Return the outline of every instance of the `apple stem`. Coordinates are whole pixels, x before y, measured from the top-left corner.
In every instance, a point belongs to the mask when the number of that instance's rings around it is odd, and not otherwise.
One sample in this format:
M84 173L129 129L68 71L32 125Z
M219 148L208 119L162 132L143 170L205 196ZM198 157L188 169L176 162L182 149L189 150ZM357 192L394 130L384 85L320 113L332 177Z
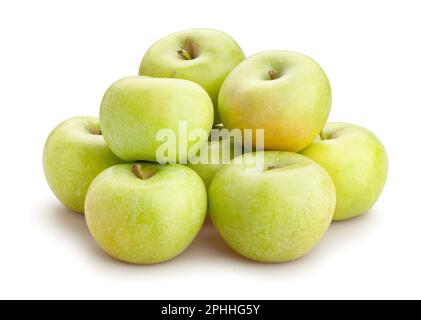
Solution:
M145 180L151 177L156 173L152 171L145 171L143 170L141 165L137 163L138 164L134 164L132 170L133 172L139 179L144 180Z
M177 51L178 54L186 60L192 60L192 58L189 53L185 50L183 49L181 49Z
M323 130L323 128L320 133L320 136L321 140L326 140L327 138Z
M89 130L91 134L96 135L102 135L102 133L100 129L101 128L92 128Z
M275 69L274 71L273 69L268 72L268 73L270 80L274 80L279 78L279 74Z

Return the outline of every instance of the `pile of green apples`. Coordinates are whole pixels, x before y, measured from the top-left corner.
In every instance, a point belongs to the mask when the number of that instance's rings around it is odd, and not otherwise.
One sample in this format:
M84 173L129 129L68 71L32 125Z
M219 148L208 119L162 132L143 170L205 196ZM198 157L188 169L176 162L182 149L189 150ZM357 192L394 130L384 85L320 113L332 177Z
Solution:
M207 215L226 243L240 255L259 262L286 262L302 257L318 243L333 221L352 219L368 211L380 196L387 178L388 164L386 151L379 139L367 129L349 123L327 123L331 105L331 87L327 76L318 63L303 54L286 51L268 51L246 58L241 48L232 37L220 31L205 29L192 29L171 34L152 45L142 59L138 76L126 77L112 84L103 97L99 117L76 117L61 123L50 134L45 145L43 157L44 172L50 187L61 203L69 209L84 214L91 234L100 247L115 259L136 264L154 264L174 258L188 247L201 229ZM156 154L162 143L158 137L160 130L166 128L178 133L180 122L186 122L189 133L198 128L210 135L212 128L264 130L264 150L253 149L239 155L243 162L184 164L186 159L177 152L175 163L158 164ZM262 172L250 174L247 163L258 155L263 155L264 164ZM223 140L210 140L202 146L211 152L219 149ZM252 136L252 143L256 148L256 137ZM189 140L185 147L189 148L193 142Z

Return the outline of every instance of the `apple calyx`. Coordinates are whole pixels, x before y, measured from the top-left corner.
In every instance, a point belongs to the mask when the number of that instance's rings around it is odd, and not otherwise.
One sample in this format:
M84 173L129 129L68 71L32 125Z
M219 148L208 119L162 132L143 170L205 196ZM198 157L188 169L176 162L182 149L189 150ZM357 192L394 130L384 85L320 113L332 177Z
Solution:
M134 164L132 168L133 173L137 176L136 177L142 180L144 180L148 179L154 175L156 173L152 170L146 170L148 171L143 170L141 165L139 164Z
M269 79L271 80L275 80L279 78L280 76L278 72L275 70L273 69L268 71Z
M100 129L101 128L90 128L90 130L89 130L91 134L96 135L102 135L102 133Z
M268 171L276 169L276 166L272 165L273 166L269 166L265 169Z

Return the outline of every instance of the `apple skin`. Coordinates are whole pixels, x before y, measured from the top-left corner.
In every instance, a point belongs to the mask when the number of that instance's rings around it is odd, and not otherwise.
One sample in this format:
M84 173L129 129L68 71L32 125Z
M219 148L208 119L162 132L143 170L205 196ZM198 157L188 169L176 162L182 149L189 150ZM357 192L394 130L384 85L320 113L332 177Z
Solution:
M141 163L143 170L156 172L153 176L144 180L137 177L132 170L133 165L129 164L117 165L106 170L95 179L88 191L85 208L88 227L93 237L102 249L116 259L135 264L153 264L168 260L176 256L186 249L196 236L204 222L207 209L207 198L205 186L199 176L185 166L176 164L163 166L151 163Z
M250 259L261 262L285 262L297 259L308 253L319 241L325 233L331 223L335 207L336 198L334 185L330 177L317 163L301 155L287 152L270 151L264 152L265 168L276 167L261 173L253 174L246 172L246 165L234 164L226 166L216 173L211 183L208 193L211 220L227 244L241 255ZM244 162L248 161L255 153L243 155Z
M202 179L207 189L208 189L211 181L216 172L220 170L223 166L228 165L223 163L222 153L222 149L225 139L216 140L208 141L207 145L203 146L203 148L206 148L208 153L208 163L198 163L196 164L188 163L187 166L196 172ZM229 161L234 158L234 149L235 143L233 139L229 139L230 153ZM215 164L211 163L211 159L213 152L218 153L219 149L219 163Z
M245 58L243 51L233 38L223 32L210 29L190 29L171 34L156 42L146 53L142 60L139 70L139 74L148 76L166 78L176 78L190 80L195 82L202 86L208 93L212 100L215 112L214 121L217 124L221 122L218 113L218 96L221 85L229 72ZM197 57L191 60L187 60L180 56L177 51L186 47L186 41L193 44Z
M326 123L331 107L331 89L328 78L321 67L312 59L299 53L284 51L267 51L255 55L242 62L228 75L221 88L219 96L219 113L225 127L229 129L238 128L243 129L265 129L265 150L276 150L297 152L308 146L320 132ZM271 80L268 73L272 70L277 72L278 78Z
M344 220L356 217L368 211L375 203L379 197L386 183L388 171L388 159L386 151L379 139L372 133L366 129L352 124L335 122L327 124L323 132L326 140L316 139L312 145L302 151L302 154L312 159L321 165L330 175L335 184L337 193L337 205L333 220Z
M83 213L86 194L89 186L95 177L104 170L110 167L123 162L114 155L106 144L103 138L99 133L99 124L98 119L93 117L75 117L63 122L52 131L47 140L44 148L43 157L43 164L45 176L51 189L61 203L68 208L79 213ZM91 130L98 132L92 133Z
M156 140L156 135L162 129L170 129L177 134L177 161L185 161L186 159L178 157L179 137L179 125L181 121L186 121L188 126L188 133L196 129L204 129L209 135L213 122L213 109L211 100L205 90L195 83L190 81L177 79L163 79L133 76L124 78L116 82L107 90L102 101L100 113L100 126L106 141L112 151L120 158L128 162L137 160L156 161L156 151L164 142ZM194 140L188 143L188 148L195 144Z

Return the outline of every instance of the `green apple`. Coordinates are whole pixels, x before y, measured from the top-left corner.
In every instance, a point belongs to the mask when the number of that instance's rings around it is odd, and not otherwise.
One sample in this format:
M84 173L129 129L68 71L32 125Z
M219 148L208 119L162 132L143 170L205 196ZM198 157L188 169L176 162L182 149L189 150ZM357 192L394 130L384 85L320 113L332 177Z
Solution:
M196 163L189 162L187 166L196 172L202 179L207 189L209 186L212 179L216 172L229 163L231 159L233 159L236 152L236 145L239 155L241 152L241 145L235 144L234 139L228 138L224 138L226 139L211 140L201 148L197 154L197 159Z
M245 58L243 51L233 38L223 32L209 29L191 29L171 34L155 43L147 52L143 58L139 70L139 74L156 77L171 78L171 77L194 81L203 87L209 94L213 102L215 110L215 123L220 123L217 106L219 90L225 78L232 69Z
M119 260L135 264L153 264L168 260L176 256L188 247L199 231L204 221L207 210L207 198L205 186L199 176L185 166L175 164L162 166L158 164L147 163L117 165L106 170L95 179L88 191L85 208L87 224L92 235L101 248L113 257Z
M114 155L106 144L99 129L98 119L93 117L75 117L62 123L52 131L47 140L43 154L43 165L46 178L49 185L56 196L63 205L72 210L80 213L84 213L84 204L87 191L89 186L95 177L101 172L107 168L123 162Z
M225 126L229 129L238 128L243 129L264 129L264 136L265 149L297 152L303 149L311 143L326 123L331 108L331 90L328 78L322 68L313 60L303 54L285 51L268 51L253 56L240 63L227 77L221 88L219 98L219 114Z
M273 151L250 153L233 160L233 164L226 166L216 173L211 183L208 193L211 220L227 244L240 254L255 261L266 262L286 262L302 257L314 247L325 233L331 223L335 207L336 198L334 185L329 175L317 163L301 155L287 152ZM247 170L254 157L264 156L262 171L256 172Z
M376 136L366 129L355 125L344 123L329 123L322 132L321 137L315 140L314 143L304 150L302 154L312 159L321 165L330 175L335 183L337 194L337 205L334 217L334 220L346 220L361 215L370 209L375 203L379 197L383 189L386 182L388 170L388 160L385 148Z
M116 82L107 90L102 101L100 113L100 126L104 137L111 150L120 158L129 161L145 160L150 161L157 161L157 152L163 144L163 140L159 140L159 134L168 131L174 134L174 161L186 162L188 156L187 152L181 152L180 147L182 140L181 135L188 136L198 130L203 131L206 139L210 132L213 122L213 109L211 100L205 90L195 83L187 80L173 79L163 79L136 76L124 78ZM185 142L188 151L197 141L189 140ZM181 124L185 123L185 133L182 132Z

